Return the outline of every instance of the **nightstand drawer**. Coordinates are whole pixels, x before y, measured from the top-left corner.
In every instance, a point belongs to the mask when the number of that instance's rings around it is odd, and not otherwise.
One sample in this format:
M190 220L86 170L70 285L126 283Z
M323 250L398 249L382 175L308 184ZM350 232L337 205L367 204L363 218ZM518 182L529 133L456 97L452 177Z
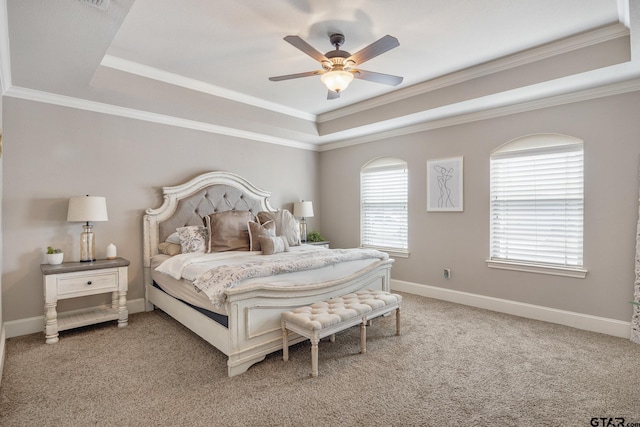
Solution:
M118 272L115 270L110 272L93 272L90 274L85 273L61 275L57 278L57 294L59 299L112 291L118 291Z

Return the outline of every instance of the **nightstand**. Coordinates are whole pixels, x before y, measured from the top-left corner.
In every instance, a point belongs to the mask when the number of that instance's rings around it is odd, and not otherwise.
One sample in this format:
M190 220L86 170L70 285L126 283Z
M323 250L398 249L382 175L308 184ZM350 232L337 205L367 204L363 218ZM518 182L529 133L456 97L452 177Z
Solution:
M330 242L328 241L321 241L319 242L305 242L304 244L309 245L320 246L329 249L330 247Z
M69 262L56 265L42 264L41 269L44 281L45 311L45 337L47 345L58 342L58 332L64 330L112 320L118 320L118 327L126 327L128 323L128 314L126 298L128 287L128 267L131 263L122 257L111 260L98 260L91 262ZM111 306L93 307L88 309L74 310L70 312L56 313L57 300L111 292L112 296Z

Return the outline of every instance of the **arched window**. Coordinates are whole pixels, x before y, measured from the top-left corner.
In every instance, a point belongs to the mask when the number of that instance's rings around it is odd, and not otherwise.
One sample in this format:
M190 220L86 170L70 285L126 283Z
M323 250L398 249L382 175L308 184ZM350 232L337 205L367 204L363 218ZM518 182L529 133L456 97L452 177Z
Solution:
M583 141L570 136L555 134L535 134L512 140L491 153L490 192L490 267L513 269L579 277L585 277L587 271L583 270Z
M373 160L361 168L361 246L379 249L401 256L408 256L408 171L406 162L396 158L385 157Z

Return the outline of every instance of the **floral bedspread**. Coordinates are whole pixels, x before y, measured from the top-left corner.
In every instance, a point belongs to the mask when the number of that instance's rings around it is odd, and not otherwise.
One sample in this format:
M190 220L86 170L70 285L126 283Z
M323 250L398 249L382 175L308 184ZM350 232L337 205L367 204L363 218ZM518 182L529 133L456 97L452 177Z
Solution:
M259 277L265 277L294 272L322 268L343 262L367 259L378 259L383 260L388 259L388 254L373 249L334 249L317 252L306 252L298 253L293 257L288 253L267 256L263 256L257 261L250 261L237 264L217 266L200 275L193 283L196 289L205 293L216 307L223 307L225 300L225 290L235 286L244 280Z

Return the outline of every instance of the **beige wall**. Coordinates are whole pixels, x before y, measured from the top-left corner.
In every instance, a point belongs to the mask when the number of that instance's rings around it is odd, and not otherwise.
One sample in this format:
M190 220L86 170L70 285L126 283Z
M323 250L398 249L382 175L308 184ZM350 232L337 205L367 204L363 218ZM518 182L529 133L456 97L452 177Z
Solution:
M4 98L4 184L3 211L4 250L2 282L2 298L5 321L41 316L43 312L42 278L39 266L43 259L43 250L48 245L63 247L66 260L79 260L79 238L81 223L66 223L68 197L86 194L106 196L110 221L95 223L97 258L104 258L106 247L111 241L118 247L118 255L131 260L129 272L129 299L143 298L142 255L142 218L144 209L161 205L161 186L180 184L203 172L214 170L224 170L237 173L259 187L273 192L272 206L290 208L293 202L301 199L314 200L318 198L317 175L319 156L314 152L229 137L12 98ZM60 307L65 310L88 302L84 301L62 301Z
M141 219L145 208L160 206L160 186L180 183L208 170L228 170L242 175L255 184L274 193L272 205L286 207L299 198L313 200L317 217L310 219L310 229L316 228L337 247L357 246L359 242L359 168L374 157L389 155L407 160L410 170L410 258L397 260L392 273L394 279L628 321L633 287L634 233L637 219L638 169L640 150L639 93L631 93L419 133L347 148L317 153L11 98L4 99L3 208L3 254L2 297L4 321L24 319L42 315L42 281L39 269L44 248L51 243L64 249L68 260L79 259L79 224L65 223L67 202L70 195L90 194L107 196L110 221L95 224L98 257L103 257L107 243L116 243L119 255L131 260L129 298L143 298L141 258ZM585 263L589 273L585 280L487 269L485 262L488 254L488 180L490 151L513 138L537 132L558 132L585 140ZM426 213L426 160L464 155L465 189L465 211L461 213ZM446 282L442 277L442 268L452 268L452 278Z
M638 172L640 156L640 119L640 93L631 93L439 129L320 153L321 195L320 230L332 243L333 248L359 245L359 172L362 165L379 156L399 157L407 161L409 168L409 248L411 253L408 259L397 258L392 271L393 279L449 289L626 321L630 320L633 289L635 233L637 216ZM492 150L511 139L528 134L546 132L567 134L585 140L585 266L589 271L586 280L491 269L486 266L489 248L489 155ZM426 212L426 160L464 155L464 213ZM442 272L444 268L452 268L452 278L444 281Z

